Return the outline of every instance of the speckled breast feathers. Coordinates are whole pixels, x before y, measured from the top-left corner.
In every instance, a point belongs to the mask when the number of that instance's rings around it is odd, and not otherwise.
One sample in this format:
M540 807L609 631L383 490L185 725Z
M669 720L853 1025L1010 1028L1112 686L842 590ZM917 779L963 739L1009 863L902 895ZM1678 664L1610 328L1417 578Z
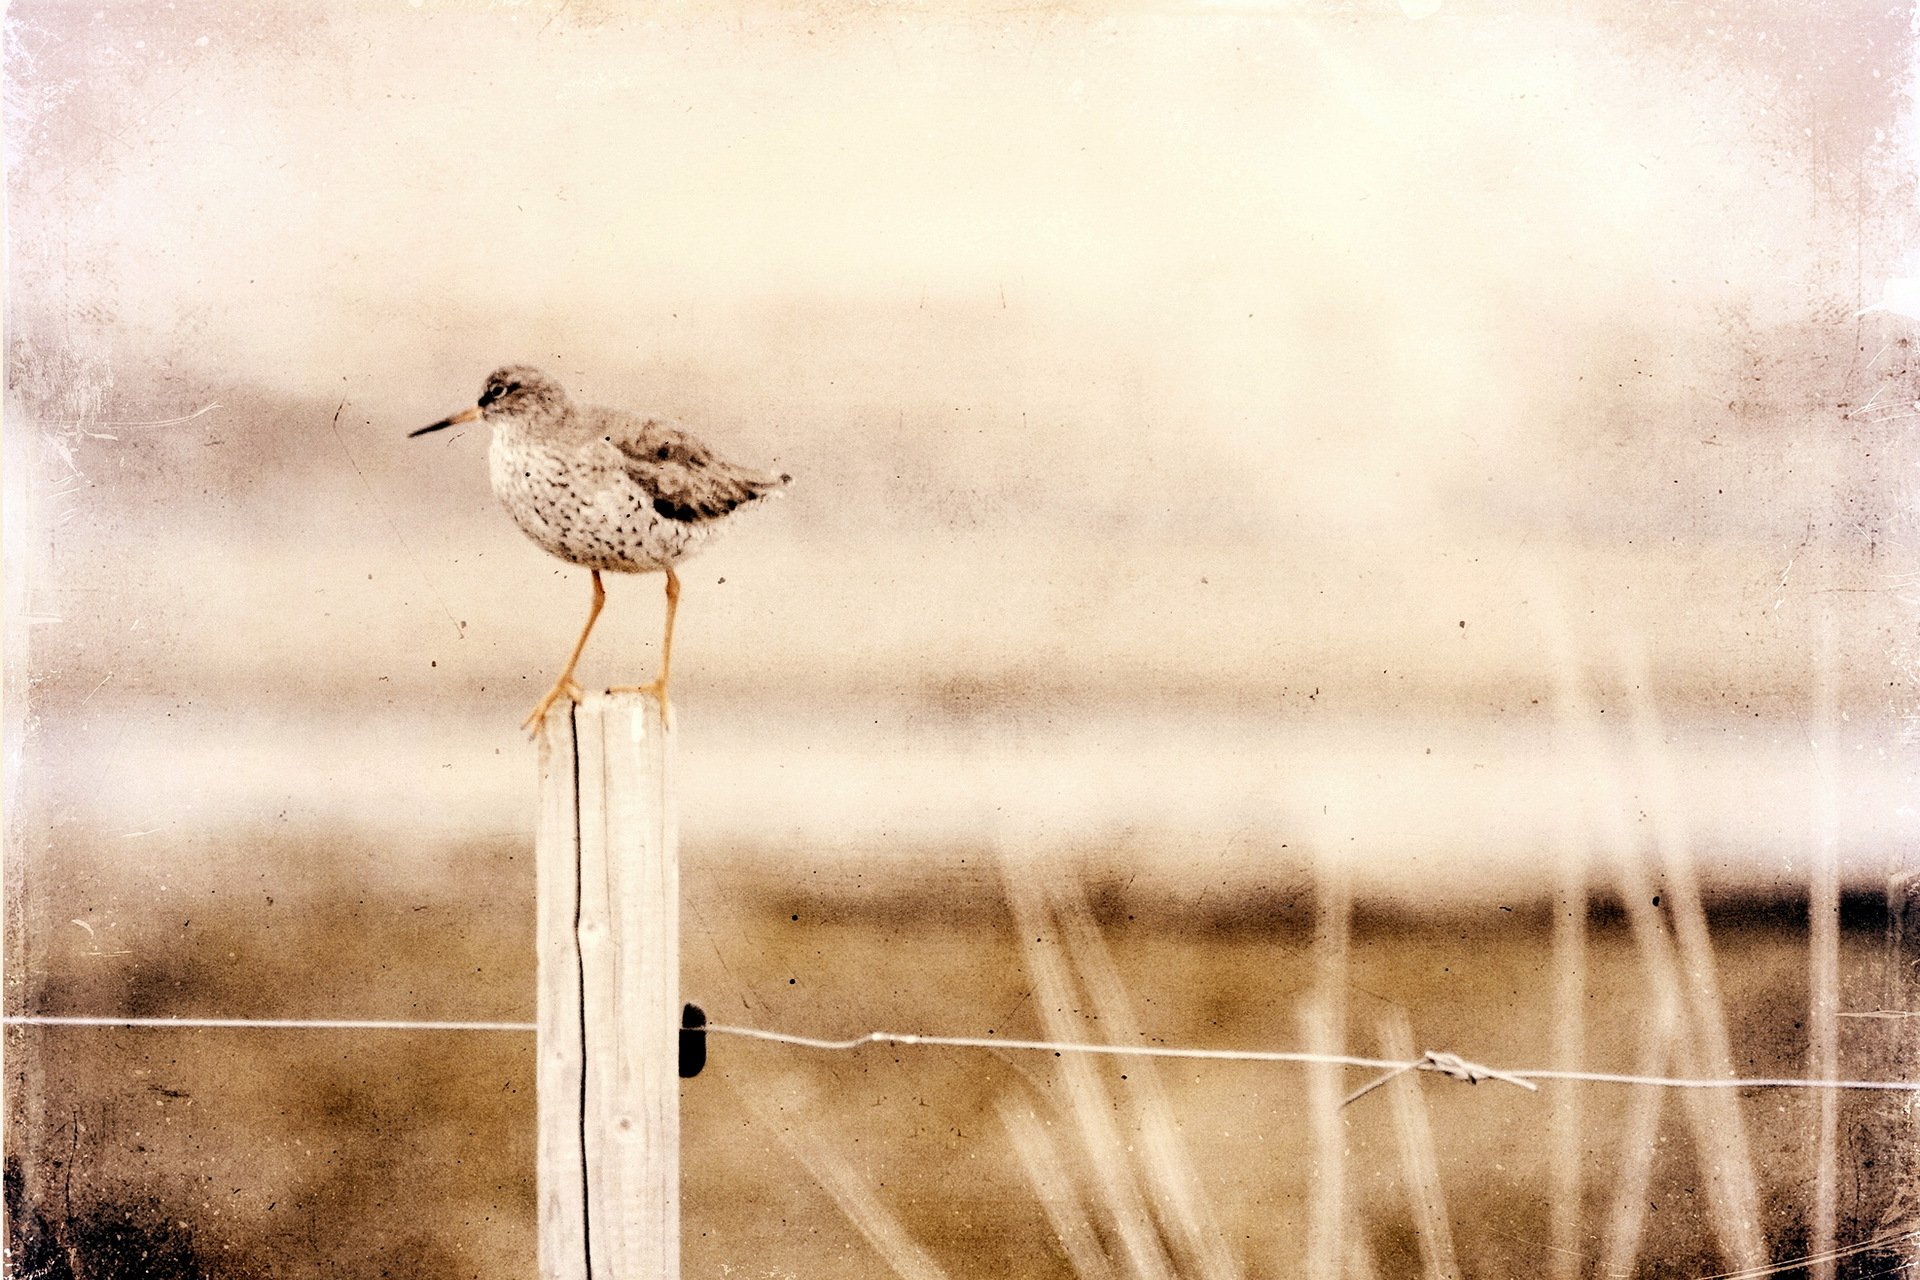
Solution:
M494 430L489 455L491 486L521 528L544 549L567 562L601 570L643 572L663 569L694 553L738 511L782 490L789 477L731 465L687 432L665 421L599 408L576 408L549 394L487 416Z

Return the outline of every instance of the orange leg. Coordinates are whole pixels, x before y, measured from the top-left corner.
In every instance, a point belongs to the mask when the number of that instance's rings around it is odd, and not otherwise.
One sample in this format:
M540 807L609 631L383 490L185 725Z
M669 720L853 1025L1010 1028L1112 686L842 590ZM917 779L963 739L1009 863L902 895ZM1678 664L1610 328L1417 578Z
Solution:
M680 592L680 581L672 567L666 567L665 574L666 612L661 668L656 680L645 686L616 686L609 692L637 692L654 695L661 704L663 719L671 725L671 713L668 691L672 644L675 620Z
M584 693L572 678L576 666L596 620L604 605L605 593L599 570L592 570L593 594L588 618L559 678L522 724L522 729L531 729L543 719L551 706L563 696L577 703Z

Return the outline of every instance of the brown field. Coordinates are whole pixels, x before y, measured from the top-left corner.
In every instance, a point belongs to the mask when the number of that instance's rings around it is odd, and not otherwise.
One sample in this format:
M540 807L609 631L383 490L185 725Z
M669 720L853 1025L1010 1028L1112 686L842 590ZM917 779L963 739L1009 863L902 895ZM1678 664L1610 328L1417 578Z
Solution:
M9 1181L17 1275L525 1277L535 1267L532 1037L510 1033L15 1028L10 1035ZM708 1071L682 1088L686 1274L755 1277L892 1274L794 1151L837 1155L940 1266L954 1276L1072 1276L1009 1138L1001 1102L1032 1103L1091 1205L1100 1203L1069 1102L1048 1056L903 1046L831 1054L713 1036ZM532 869L517 838L415 848L233 837L261 867L308 868L310 890L255 891L241 875L165 888L121 872L122 928L89 936L36 893L18 899L11 1002L43 1013L531 1019ZM716 1020L832 1036L884 1029L1040 1038L1045 1032L991 856L982 850L902 851L894 863L779 864L741 850L687 849L683 990ZM1312 892L1178 902L1131 892L1117 879L1092 884L1089 898L1148 1041L1253 1049L1299 1046L1298 1010L1314 985ZM1350 1050L1373 1055L1379 1017L1404 1009L1420 1044L1501 1066L1549 1066L1552 981L1544 907L1492 902L1434 917L1361 906L1354 923L1347 988ZM1099 1067L1137 1176L1157 1176L1134 1138L1148 1072L1165 1092L1208 1215L1248 1277L1303 1275L1310 1136L1302 1070L1281 1065L1123 1060ZM1461 1266L1472 1276L1539 1275L1548 1264L1548 1092L1422 1080ZM1722 902L1712 915L1738 1070L1755 1076L1804 1073L1805 929L1792 908ZM1661 1115L1642 1260L1647 1276L1722 1273L1682 1100L1668 1097ZM1349 1202L1382 1275L1410 1274L1420 1265L1385 1093L1347 1109ZM1816 1107L1806 1093L1750 1091L1742 1097L1775 1258L1801 1253ZM1587 1028L1590 1066L1631 1071L1647 1003L1642 968L1618 910L1596 910L1590 934ZM1873 1170L1894 1123L1891 1102L1859 1093L1842 1105L1841 1243L1878 1232L1891 1183ZM1588 1271L1611 1212L1627 1087L1549 1084L1583 1091ZM1890 944L1876 903L1851 898L1843 941L1844 1008L1877 1008ZM342 892L336 876L401 856L425 867L459 867L430 893ZM1842 1061L1851 1073L1888 1069L1898 1023L1843 1019ZM45 853L64 883L86 889L87 841ZM1841 1275L1886 1274L1887 1257L1868 1252L1843 1263Z

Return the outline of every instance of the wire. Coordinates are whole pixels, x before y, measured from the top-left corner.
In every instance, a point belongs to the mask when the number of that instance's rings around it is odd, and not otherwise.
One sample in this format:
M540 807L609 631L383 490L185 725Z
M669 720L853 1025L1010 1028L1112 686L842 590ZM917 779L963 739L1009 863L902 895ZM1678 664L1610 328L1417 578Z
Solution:
M1738 1078L1716 1079L1661 1077L1549 1069L1488 1068L1446 1053L1430 1052L1411 1062L1353 1056L1281 1051L1218 1049L1156 1045L1122 1045L1006 1039L997 1037L943 1036L877 1031L845 1040L822 1039L756 1028L710 1023L702 1031L826 1051L847 1051L874 1044L893 1044L1024 1051L1232 1061L1282 1062L1360 1067L1397 1072L1420 1069L1473 1083L1489 1078L1530 1088L1528 1081L1557 1080L1694 1089L1757 1088L1839 1089L1920 1093L1920 1082L1783 1078Z
M1792 1078L1685 1078L1542 1068L1492 1068L1449 1053L1430 1051L1412 1062L1357 1056L1290 1051L1225 1049L1160 1045L1128 1045L874 1031L847 1039L827 1039L746 1026L712 1023L689 1030L824 1051L850 1051L874 1044L1199 1060L1331 1065L1391 1072L1424 1071L1472 1083L1494 1080L1530 1089L1547 1080L1686 1089L1818 1089L1920 1093L1920 1081ZM487 1032L535 1033L539 1026L532 1022L331 1019L149 1018L46 1015L6 1015L0 1024L140 1028L235 1028Z
M827 1040L755 1028L710 1023L701 1028L708 1032L830 1051L852 1050L869 1044L890 1044L1031 1051L1068 1052L1105 1055L1342 1065L1382 1069L1401 1068L1408 1064L1389 1060L1283 1051L1212 1049L1154 1045L1132 1046L1023 1040L992 1037L941 1036L876 1031L846 1040Z
M354 1019L281 1019L149 1017L145 1018L35 1015L6 1015L0 1022L6 1025L117 1027L165 1027L299 1029L502 1032L530 1033L537 1031L537 1024L530 1022L370 1020Z

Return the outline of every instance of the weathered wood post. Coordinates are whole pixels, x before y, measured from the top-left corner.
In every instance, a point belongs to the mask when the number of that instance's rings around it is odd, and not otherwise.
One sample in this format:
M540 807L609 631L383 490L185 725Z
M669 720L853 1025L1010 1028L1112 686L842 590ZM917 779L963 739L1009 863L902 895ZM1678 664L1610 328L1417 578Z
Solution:
M595 696L551 711L539 729L541 808L537 844L539 1250L541 1280L677 1280L679 1275L678 850L671 786L671 739L657 701L644 694Z

